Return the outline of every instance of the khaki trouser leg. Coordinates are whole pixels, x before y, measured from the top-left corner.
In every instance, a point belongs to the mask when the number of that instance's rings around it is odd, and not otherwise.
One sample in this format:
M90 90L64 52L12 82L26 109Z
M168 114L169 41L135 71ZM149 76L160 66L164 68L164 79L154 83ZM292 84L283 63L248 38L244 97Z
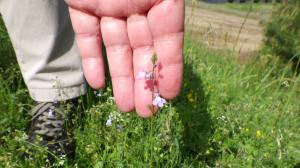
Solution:
M63 0L0 0L0 12L1 12L15 50L20 67L26 84L29 90L31 96L34 100L44 102L65 100L77 97L85 93L85 85L83 73L81 67L81 63L79 53L74 40L74 35L68 13L67 7Z

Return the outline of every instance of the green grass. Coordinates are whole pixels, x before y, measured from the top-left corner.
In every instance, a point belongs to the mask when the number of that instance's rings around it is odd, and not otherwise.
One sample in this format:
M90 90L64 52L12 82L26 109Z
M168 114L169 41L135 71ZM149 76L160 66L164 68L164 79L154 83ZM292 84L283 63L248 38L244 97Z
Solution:
M15 54L13 50L12 51L12 46L7 33L1 15L0 18L0 68L6 68L10 66L12 65L10 64L16 64Z
M77 118L75 134L77 146L75 160L65 160L58 158L57 164L66 167L208 167L296 167L300 165L300 102L300 77L292 73L289 66L282 66L274 57L261 54L254 60L246 65L242 66L237 63L234 53L226 52L209 51L201 42L191 41L187 36L184 49L185 65L184 83L180 96L161 110L160 114L150 119L141 119L135 114L120 114L113 102L110 82L107 88L101 91L102 96L96 97L97 92L89 90L88 95L82 99L84 114ZM0 167L40 167L44 165L45 149L26 144L26 128L29 118L26 114L30 109L31 100L29 99L18 68L14 65L3 70L0 74ZM19 154L28 151L28 147L36 150L35 160L22 159ZM114 118L112 127L106 127L106 120L110 117ZM8 53L12 53L12 48L4 48Z

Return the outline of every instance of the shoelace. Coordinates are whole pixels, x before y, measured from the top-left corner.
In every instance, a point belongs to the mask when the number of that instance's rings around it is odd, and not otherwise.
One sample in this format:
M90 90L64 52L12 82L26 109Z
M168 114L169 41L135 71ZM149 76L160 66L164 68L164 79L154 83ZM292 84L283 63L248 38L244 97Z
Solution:
M32 121L34 121L34 123L33 130L35 134L56 138L62 136L64 120L64 113L58 106L57 108L57 104L53 103L45 102L47 103L41 103L37 104L35 108L33 109L31 113L32 117Z

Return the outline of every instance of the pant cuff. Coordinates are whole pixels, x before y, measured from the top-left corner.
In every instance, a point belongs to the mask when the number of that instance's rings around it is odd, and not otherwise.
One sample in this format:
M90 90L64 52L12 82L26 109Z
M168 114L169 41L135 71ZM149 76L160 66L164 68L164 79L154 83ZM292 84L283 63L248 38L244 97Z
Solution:
M43 89L29 88L29 92L32 99L36 101L43 102L49 102L62 101L71 99L79 97L82 95L86 94L86 86L85 84L81 84L81 85L71 87L59 88L55 89L57 88Z

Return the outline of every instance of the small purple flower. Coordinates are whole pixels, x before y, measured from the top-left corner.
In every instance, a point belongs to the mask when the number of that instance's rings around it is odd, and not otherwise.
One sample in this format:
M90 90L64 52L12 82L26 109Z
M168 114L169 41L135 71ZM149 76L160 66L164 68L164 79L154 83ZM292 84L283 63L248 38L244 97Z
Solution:
M137 79L145 79L147 75L147 73L144 69L143 71L138 72Z
M106 122L106 126L111 127L112 125L112 121L114 120L110 117Z
M153 75L153 72L148 72L144 70L142 71L140 71L137 76L137 79L143 79L150 80Z
M161 108L162 107L163 107L166 102L166 100L161 97L156 93L154 95L155 97L152 103L154 106L157 106Z

